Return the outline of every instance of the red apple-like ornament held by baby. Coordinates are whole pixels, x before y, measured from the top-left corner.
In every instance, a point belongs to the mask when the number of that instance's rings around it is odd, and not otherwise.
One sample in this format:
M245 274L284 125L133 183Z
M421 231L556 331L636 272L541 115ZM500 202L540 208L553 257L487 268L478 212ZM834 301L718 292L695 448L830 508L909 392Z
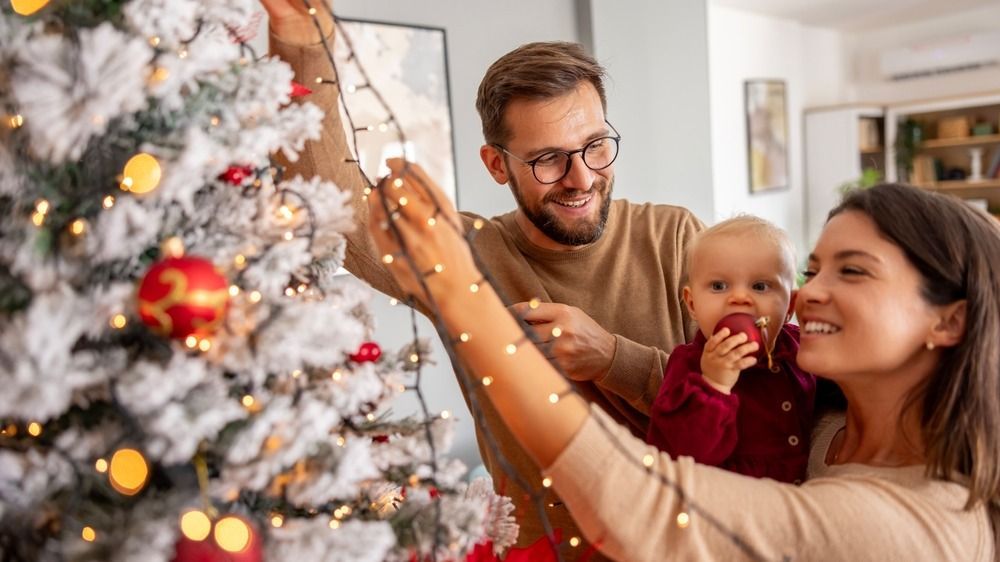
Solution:
M768 346L768 317L756 318L752 315L747 313L733 313L723 317L716 325L712 333L717 333L723 328L729 328L731 336L743 332L747 335L747 342L754 342L758 343L758 349L753 355L757 360L759 365L771 365Z

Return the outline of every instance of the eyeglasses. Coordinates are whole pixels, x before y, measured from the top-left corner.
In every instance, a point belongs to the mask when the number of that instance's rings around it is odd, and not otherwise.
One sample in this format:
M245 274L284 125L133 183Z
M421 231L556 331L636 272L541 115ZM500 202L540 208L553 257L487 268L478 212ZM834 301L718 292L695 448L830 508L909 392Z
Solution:
M580 153L583 163L591 170L598 171L609 167L615 160L618 154L621 137L617 131L609 122L605 121L615 135L595 138L579 149L568 151L555 150L547 152L531 160L526 160L515 155L502 145L494 144L494 146L515 159L531 167L535 179L542 184L552 184L561 180L570 172L573 154Z

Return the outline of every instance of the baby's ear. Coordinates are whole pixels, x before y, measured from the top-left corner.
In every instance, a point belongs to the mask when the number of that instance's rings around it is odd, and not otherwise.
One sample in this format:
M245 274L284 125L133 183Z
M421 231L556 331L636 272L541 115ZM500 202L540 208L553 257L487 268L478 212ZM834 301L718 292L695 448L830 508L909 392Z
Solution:
M692 293L689 286L684 286L682 290L682 297L688 309L690 316L697 322Z
M786 315L785 319L785 323L789 322L794 314L795 310L795 305L797 300L798 294L798 290L794 288L791 292L789 306Z

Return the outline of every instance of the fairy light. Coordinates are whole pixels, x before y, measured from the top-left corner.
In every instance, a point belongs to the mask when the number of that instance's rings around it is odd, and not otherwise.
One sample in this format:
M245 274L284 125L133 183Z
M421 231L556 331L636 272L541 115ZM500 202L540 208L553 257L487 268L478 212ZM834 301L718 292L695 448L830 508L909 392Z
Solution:
M198 346L198 337L190 335L185 338L185 344L187 348L193 349Z
M552 479L549 477L544 477L542 481L542 487L547 488L551 487L552 483Z
M24 120L23 116L19 114L15 114L7 116L7 124L9 128L13 129L17 129L23 126Z
M70 233L76 236L80 236L84 234L88 225L84 219L75 219L70 225L69 229Z
M374 422L376 418L374 414L372 413L368 413L366 416L366 420L369 422Z
M394 259L394 258L392 254L387 254L382 257L383 264L389 264L393 263Z
M42 426L37 422L31 422L27 427L27 431L31 436L36 437L40 436L42 432Z
M271 435L265 440L264 445L265 450L269 452L273 452L278 450L282 446L283 442L279 436L275 435Z
M90 542L94 542L96 539L96 531L92 527L88 526L84 526L81 532L81 536L84 541Z
M294 297L296 294L296 290L290 287L287 287L284 292L285 295L289 297Z
M161 40L158 36L154 36L149 38L149 44L154 47L156 47L160 44Z
M250 543L252 536L251 530L247 524L239 518L232 516L227 516L218 521L215 525L214 532L214 538L219 547L228 552L235 553L243 551Z
M45 220L45 214L34 212L31 217L32 222L35 226L39 227L43 225Z
M462 343L466 343L471 340L470 339L470 334L466 333L467 332L463 332L459 335L459 339Z
M218 116L212 116L210 119L210 125L214 127L218 126L220 124L221 120Z
M153 84L161 83L165 81L169 78L170 74L169 70L163 67L156 67L150 76L149 81L152 85Z
M480 230L484 227L484 223L483 219L478 218L474 220L473 224L473 228L476 230Z
M249 409L253 407L255 403L255 400L253 396L249 394L247 394L242 397L241 402L243 406Z
M102 207L105 209L110 209L114 206L115 202L115 198L111 195L106 195L102 200Z
M45 199L39 199L35 205L36 211L44 215L49 211L50 207L50 203Z
M188 55L188 50L183 48L178 51L178 57L181 59L186 59Z
M301 294L305 292L308 288L307 284L301 283L296 287L297 292Z
M677 516L676 521L679 528L683 529L688 527L690 523L690 517L687 512L681 511Z
M203 352L208 352L211 348L211 341L208 339L203 339L198 342L198 349Z
M111 319L110 322L111 327L115 329L120 329L124 328L127 324L127 319L124 315L119 313L114 315Z
M336 441L337 446L340 447L344 447L346 444L346 440L343 436L339 436Z
M289 241L291 241L294 237L294 233L291 231L286 231L283 236L284 240Z
M433 217L431 217L427 219L427 224L432 227L436 225L436 219Z
M415 353L411 353L409 356L409 359L411 363L417 363L421 360L420 359L419 355Z
M400 178L395 178L397 179L394 179L392 184L394 188L398 189L402 187L404 185L404 181Z
M250 293L249 298L252 303L257 303L261 301L262 299L262 295L259 291L255 290Z
M357 87L352 84L348 84L345 89L347 93L352 94L356 92L357 91Z
M275 528L282 528L284 521L284 517L279 514L273 514L270 519L270 524Z
M529 308L533 310L538 309L541 303L540 299L536 298L532 298L529 302Z
M450 411L446 410L445 410L440 413L440 414L441 419L448 420L451 416L451 415Z
M113 488L120 493L127 496L133 496L143 489L149 476L149 467L144 457L138 450L130 448L124 448L116 451L112 456L109 468L109 481Z
M104 458L100 458L95 461L95 470L99 473L103 474L107 472L109 467L108 461Z
M148 193L157 187L161 179L162 171L157 159L148 153L139 153L130 158L125 165L122 175L121 188L126 191L139 194Z
M580 538L575 536L570 538L569 542L570 546L575 548L579 546L581 542Z
M397 306L399 303L398 299L394 298L390 298L389 302L390 306Z
M342 378L342 373L339 369L335 369L331 374L331 376L332 380L336 381L340 381Z
M408 204L408 200L405 196L399 198L398 203L400 207L404 207Z
M517 350L517 346L515 344L511 343L512 344L507 344L505 347L505 351L507 355L511 355L515 354Z
M238 296L240 292L240 288L236 285L230 285L229 290L229 292L230 296L234 297Z
M12 423L8 425L4 431L5 435L12 437L16 436L18 432L18 427Z
M177 236L171 236L163 241L160 246L160 250L164 257L177 258L184 256L185 252L185 248L183 240Z
M280 218L287 220L291 220L294 216L294 212L291 208L286 205L281 205L278 210L278 214Z
M551 334L553 338L558 338L562 335L563 331L560 327L557 326L552 329Z
M651 467L654 463L655 457L651 454L646 454L645 456L644 454L642 461L644 466L648 468Z
M197 510L189 510L180 516L180 529L184 536L190 540L198 542L205 540L211 532L212 523L210 519L204 512Z
M470 292L473 293L478 293L480 289L480 287L479 283L472 283L469 288Z
M11 0L11 5L16 14L27 16L31 15L45 7L49 2L49 0Z
M434 265L433 270L436 273L440 273L444 271L445 267L443 264L439 263Z
M318 12L317 11L315 8L311 7L308 10L308 14L310 15L314 15Z
M551 393L548 397L548 401L552 404L555 404L559 402L559 395L555 393Z
M492 376L486 376L482 379L481 383L482 381L483 386L489 386L493 383L494 379Z
M302 371L298 369L294 369L291 374L293 378L298 378L302 375Z
M237 254L234 258L234 263L238 268L242 268L246 265L247 259L245 255L241 254Z
M330 520L328 524L330 529L337 530L340 526L340 520L339 522L336 518Z

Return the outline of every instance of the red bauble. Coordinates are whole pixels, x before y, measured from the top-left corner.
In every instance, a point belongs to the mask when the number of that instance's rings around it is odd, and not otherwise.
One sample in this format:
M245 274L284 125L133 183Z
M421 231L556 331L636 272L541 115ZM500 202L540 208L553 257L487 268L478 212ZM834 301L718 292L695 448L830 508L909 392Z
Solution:
M254 175L254 169L249 166L230 166L227 170L220 175L219 178L234 186L241 186L250 177Z
M172 562L261 562L263 558L261 540L253 525L245 522L250 530L249 543L241 550L237 552L231 552L220 547L211 534L203 540L197 541L187 538L182 533L175 546L175 555Z
M300 83L293 81L292 80L291 85L290 97L293 99L306 96L312 93L312 90Z
M212 262L202 258L185 256L165 259L153 265L147 272L138 289L139 314L143 322L157 333L174 338L185 338L189 336L205 337L213 333L224 319L229 297L227 279L217 270Z
M723 328L729 328L731 336L741 332L746 334L748 338L747 342L757 342L759 347L757 351L752 355L758 359L758 364L767 364L767 350L766 339L763 329L757 325L757 319L752 315L745 313L733 313L726 316L719 321L714 328L713 333L717 333Z
M374 362L378 360L382 353L380 346L374 342L364 342L357 351L349 356L352 361L359 363L370 362Z

